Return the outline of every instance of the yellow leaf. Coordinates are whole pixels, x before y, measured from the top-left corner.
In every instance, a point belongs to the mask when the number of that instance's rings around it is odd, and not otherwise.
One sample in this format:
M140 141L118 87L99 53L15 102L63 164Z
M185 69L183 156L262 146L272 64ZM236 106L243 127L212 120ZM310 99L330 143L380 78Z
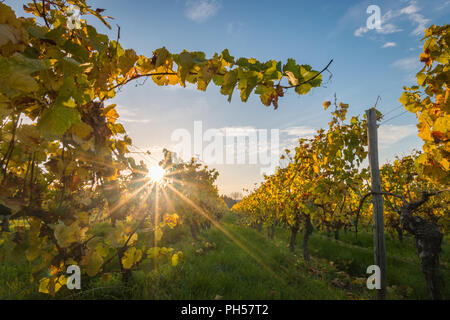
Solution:
M39 292L48 294L49 292L49 288L48 288L50 280L49 278L43 278L40 280L39 291Z
M127 250L122 258L122 265L124 269L131 269L133 265L140 261L142 257L142 250L132 247Z
M172 266L177 266L178 264L179 258L178 254L174 254L172 257L171 262L172 262Z
M444 169L444 170L448 171L450 168L450 163L447 159L443 158L440 163Z
M159 242L161 240L163 233L161 229L162 228L156 227L154 234L155 240L157 242Z
M172 229L178 224L179 216L176 214L171 214L173 215L167 214L164 217L164 222Z
M442 133L442 134L446 135L450 128L450 115L446 115L441 117L436 120L433 126L433 131L437 131Z
M157 258L159 256L160 248L158 247L154 247L152 248L151 248L147 250L147 254L148 258Z
M115 122L118 117L119 119L119 114L117 112L115 108L109 108L109 110L108 111L104 113L104 115L108 120L109 121L113 123Z

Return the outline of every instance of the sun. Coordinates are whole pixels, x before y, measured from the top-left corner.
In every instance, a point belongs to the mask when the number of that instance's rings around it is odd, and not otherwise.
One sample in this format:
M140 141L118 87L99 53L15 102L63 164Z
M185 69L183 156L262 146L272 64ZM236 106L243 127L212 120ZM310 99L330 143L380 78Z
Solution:
M165 170L162 167L158 166L153 166L149 168L148 173L148 177L150 177L152 181L156 182L160 182L163 178L165 174Z

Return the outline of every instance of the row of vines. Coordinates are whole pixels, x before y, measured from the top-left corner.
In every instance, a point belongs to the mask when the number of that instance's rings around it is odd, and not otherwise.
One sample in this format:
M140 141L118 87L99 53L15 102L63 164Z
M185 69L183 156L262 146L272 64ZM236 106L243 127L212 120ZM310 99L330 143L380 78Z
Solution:
M367 156L366 116L347 119L348 104L334 102L329 128L317 131L312 139L300 139L296 150L286 150L282 158L286 164L278 168L274 174L267 176L261 184L233 208L243 223L258 228L266 227L271 238L277 224L288 228L291 234L289 247L294 250L298 230L303 229L303 256L306 261L310 260L308 242L314 228L338 239L340 230L357 232L362 227L369 231L373 228L372 204L364 201L371 195L369 168L365 167ZM424 141L423 151L400 157L381 167L382 184L385 208L385 226L388 232L402 240L404 233L411 234L414 238L422 268L431 298L441 299L444 284L439 259L443 237L450 228L449 164L450 156L450 90L449 86L450 74L449 58L450 26L433 26L425 31L424 51L419 58L425 65L417 75L418 85L405 90L400 101L407 110L417 114L419 135ZM326 110L332 103L327 101L323 104ZM380 121L383 115L377 111L377 115Z

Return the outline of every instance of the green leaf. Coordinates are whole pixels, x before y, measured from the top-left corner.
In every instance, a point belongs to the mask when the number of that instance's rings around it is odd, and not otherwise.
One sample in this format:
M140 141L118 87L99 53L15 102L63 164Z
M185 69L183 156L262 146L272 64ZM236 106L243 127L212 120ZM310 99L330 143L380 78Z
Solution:
M61 137L72 125L80 121L80 115L76 108L68 108L62 105L58 104L47 109L38 123L38 127L44 136L50 139L57 139Z
M312 89L312 85L310 83L306 83L304 84L296 87L295 90L298 94L302 95L306 94Z
M73 58L79 62L83 63L88 61L89 57L89 53L85 48L78 44L70 40L67 40L62 47L66 52L70 53Z
M23 73L13 72L8 79L8 84L10 88L17 90L19 90L26 93L30 93L38 90L40 88L39 87L35 79L31 76L27 74Z
M74 124L71 129L72 134L73 134L77 136L82 139L85 139L89 137L93 131L92 127L87 124L84 122L81 121Z
M88 258L88 260L86 268L86 273L91 277L92 277L98 274L103 263L103 259L99 252L95 251L93 251L91 255Z
M119 58L119 66L122 71L121 73L122 75L126 75L133 67L138 60L138 57L134 50L130 49L127 49L124 55Z
M155 66L156 68L162 65L164 65L170 56L170 54L164 46L163 48L157 49L155 52L156 59Z
M185 80L191 69L195 64L194 59L190 53L186 51L184 51L177 57L176 61L180 68L179 72L182 85L185 86Z
M228 49L226 49L222 51L221 58L222 59L229 63L230 64L234 64L234 57L231 56Z
M235 87L238 80L237 76L237 72L234 70L231 71L225 74L223 84L221 88L221 93L224 95L228 95L228 101L230 102Z
M249 71L251 72L243 72L239 69L239 82L238 89L241 90L241 99L244 103L245 102L247 101L249 96L258 83L258 80L263 77L262 76L259 72Z
M296 85L299 81L301 76L300 73L300 66L295 63L297 62L293 59L289 58L287 64L286 63L283 67L283 71L287 77L295 79L297 80L295 81L290 82L291 85ZM289 72L288 74L286 73L288 70Z

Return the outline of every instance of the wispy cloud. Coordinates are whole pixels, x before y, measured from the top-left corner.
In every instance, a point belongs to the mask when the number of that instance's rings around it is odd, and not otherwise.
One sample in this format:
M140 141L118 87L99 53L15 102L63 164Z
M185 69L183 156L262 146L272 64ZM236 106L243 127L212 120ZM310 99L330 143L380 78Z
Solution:
M124 118L120 118L121 121L127 123L141 123L143 124L151 122L151 120L149 119L136 119Z
M409 20L410 20L415 24L417 25L415 29L413 30L412 34L416 35L420 35L427 26L427 25L430 21L431 20L425 18L422 14L419 13L420 9L417 5L417 1L412 1L409 6L406 7L400 10L400 14L403 14L408 16Z
M354 35L357 37L361 37L370 30L366 27L361 27L356 30L355 29Z
M280 132L281 137L280 138L280 147L282 150L287 149L294 150L299 144L299 138L309 139L313 138L317 131L315 128L308 126L292 126L285 129L281 129Z
M403 30L399 28L392 24L385 24L379 29L375 29L375 32L386 35L386 34L390 34L398 32L403 31ZM355 29L354 35L358 37L361 37L366 33L370 31L370 29L366 27L361 27L356 30Z
M407 15L411 14L416 13L420 10L417 6L415 2L412 2L410 5L400 10L400 14L407 14Z
M281 130L281 133L285 133L289 136L295 136L295 139L302 138L312 138L316 133L316 129L306 126L297 126L293 127L290 127L286 129Z
M209 18L215 15L221 6L220 2L216 0L187 0L186 3L186 9L185 14L187 18L198 23L204 22Z
M407 58L403 58L396 61L392 64L392 66L403 70L406 71L415 71L419 70L420 66L420 62L418 58L416 57L409 57Z
M375 32L379 34L383 34L385 35L399 32L404 30L399 28L395 25L393 23L389 23L389 21L398 16L401 15L400 11L396 11L388 10L381 18L381 27L377 29L374 29ZM372 30L367 27L361 27L356 30L355 29L354 35L358 37L361 37L368 32Z
M117 105L116 109L120 117L119 116L119 120L120 122L129 123L140 123L144 124L152 121L149 119L140 117L138 113L133 109L121 105Z
M381 18L381 29L373 29L376 33L385 35L399 32L404 31L394 23L394 19L407 18L412 22L415 27L411 34L416 35L422 34L427 25L431 20L426 18L420 12L421 8L418 6L416 1L410 1L407 6L397 10L390 10L385 13ZM360 27L354 31L354 36L361 37L367 33L371 30L366 27Z
M406 57L408 58L403 58L398 60L391 64L392 67L396 68L405 72L405 81L415 83L416 81L416 76L417 72L421 69L421 64L418 58L416 57Z
M437 8L437 10L441 10L446 8L446 7L450 6L450 0L449 0L445 2Z
M394 42L387 42L381 47L384 48L388 48L397 46L398 45Z
M393 24L389 23L381 25L383 26L378 30L377 28L376 32L382 34L390 34L399 32L402 31L404 31Z
M380 147L380 149L386 149L390 147L399 142L407 137L417 134L417 129L415 125L385 125L380 127L378 132Z
M409 16L409 19L413 21L413 22L417 24L417 27L413 30L412 34L417 36L422 35L425 29L427 28L430 21L429 19L424 18L424 16L420 14L413 14Z

